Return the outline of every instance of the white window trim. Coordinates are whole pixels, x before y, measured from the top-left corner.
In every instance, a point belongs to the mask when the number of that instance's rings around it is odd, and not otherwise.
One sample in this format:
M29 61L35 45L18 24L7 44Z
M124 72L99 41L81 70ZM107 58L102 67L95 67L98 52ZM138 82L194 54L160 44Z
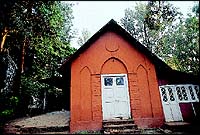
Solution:
M199 86L198 85L188 84L178 84L174 85L162 85L158 87L162 88L171 87L174 92L172 93L175 94L175 99L180 103L188 103L195 102L199 102L199 100L196 92L194 88L195 86ZM176 87L182 87L183 85L186 89L186 91L188 98L188 100L184 100L183 98L183 100L179 100L177 93ZM195 98L195 100L192 99L190 92L188 87L191 86L192 86L192 88Z

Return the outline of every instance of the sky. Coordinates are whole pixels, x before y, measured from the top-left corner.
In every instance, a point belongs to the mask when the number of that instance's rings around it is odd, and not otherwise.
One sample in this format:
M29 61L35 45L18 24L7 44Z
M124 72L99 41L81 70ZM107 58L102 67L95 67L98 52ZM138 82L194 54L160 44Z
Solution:
M79 47L77 43L77 39L80 35L81 37L81 30L86 29L90 32L91 36L97 32L100 29L108 22L112 19L113 19L118 22L120 22L120 19L124 17L124 11L127 7L128 8L134 9L134 5L135 6L137 1L72 1L74 2L69 2L74 4L73 9L73 17L74 15L73 23L73 27L74 31L76 28L77 32L76 36L77 38L72 39L72 46L76 48L80 48ZM194 1L171 1L170 3L174 5L175 7L180 8L180 11L185 15L190 12L193 5L194 5ZM142 1L145 2L147 1Z

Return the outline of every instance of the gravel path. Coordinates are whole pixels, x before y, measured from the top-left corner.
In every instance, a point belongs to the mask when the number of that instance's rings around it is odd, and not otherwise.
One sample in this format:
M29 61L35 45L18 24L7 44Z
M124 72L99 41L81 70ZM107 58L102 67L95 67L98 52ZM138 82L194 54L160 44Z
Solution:
M48 129L53 128L62 128L68 126L69 126L70 114L70 112L68 111L54 111L56 112L52 112L36 116L32 117L28 117L17 119L11 121L6 124L4 130L6 134L9 133L15 133L22 130L23 129L37 128L40 129L44 128Z
M67 125L68 127L69 123L70 113L69 111L58 111L54 112L48 113L41 115L37 116L18 121L13 123L15 126L26 127L50 127L59 126L57 125L61 126L65 126Z

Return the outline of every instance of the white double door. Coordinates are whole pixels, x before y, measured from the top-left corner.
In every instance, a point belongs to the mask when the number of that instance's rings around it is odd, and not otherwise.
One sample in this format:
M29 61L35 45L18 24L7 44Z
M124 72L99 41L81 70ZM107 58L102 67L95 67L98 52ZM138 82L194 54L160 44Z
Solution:
M129 97L128 86L127 75L125 74L106 74L102 75L101 74L102 98L102 102L103 120L106 120L119 118L126 119L130 118L130 102Z
M183 121L182 115L179 104L175 91L174 87L170 86L161 86L160 87L159 86L160 92L162 103L165 119L166 122L179 121Z

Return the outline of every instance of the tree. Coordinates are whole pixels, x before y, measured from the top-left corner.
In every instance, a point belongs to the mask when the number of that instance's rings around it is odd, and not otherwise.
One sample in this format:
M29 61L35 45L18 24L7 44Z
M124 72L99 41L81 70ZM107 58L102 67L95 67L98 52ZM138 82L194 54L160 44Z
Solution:
M145 45L147 44L145 44L144 35L144 30L143 26L144 21L144 17L146 13L145 6L145 4L140 3L136 3L135 11L129 8L125 9L125 16L120 20L121 22L122 27L124 27L132 36Z
M72 24L72 18L73 20L71 5L62 3L60 2L54 2L49 4L44 4L40 6L39 11L46 20L47 23L48 21L46 28L47 26L48 31L41 31L41 33L32 33L35 34L31 39L31 45L33 52L34 57L33 59L32 70L25 73L22 77L22 82L23 80L22 86L23 90L24 90L28 89L27 94L31 93L31 95L40 96L42 95L44 91L48 91L48 93L54 93L54 96L57 92L56 88L52 86L48 86L39 82L39 80L56 76L61 76L57 71L58 68L67 56L71 55L74 51L76 49L73 49L70 45L71 38L73 37L73 34L71 30Z
M184 19L182 13L178 11L178 9L174 7L170 4L164 1L160 2L156 1L150 1L146 4L138 3L134 10L130 9L125 9L125 16L121 20L122 25L132 36L138 40L150 50L163 60L169 65L173 68L180 71L191 72L198 75L199 71L199 39L198 34L199 36L199 4L195 5L192 10L196 15L188 15L187 19Z
M149 1L148 4L138 3L137 4L135 8L135 10L127 9L125 11L125 16L121 19L121 23L124 28L135 38L148 48L151 51L157 54L159 54L160 50L159 49L159 42L171 27L173 27L173 22L178 18L180 14L175 7L174 7L170 4L164 1L160 2L161 1Z
M11 0L0 3L0 18L1 18L0 22L1 30L0 28L1 36L1 53L5 52L11 56L13 60L17 63L18 68L13 87L13 92L21 97L25 96L37 95L41 94L43 89L48 89L47 85L39 83L40 79L46 78L54 76L60 76L60 74L56 71L65 58L74 52L76 50L70 46L70 42L73 37L72 24L73 15L72 14L72 4L63 3L58 1L50 1L46 2L38 1L19 1ZM54 91L56 89L51 87L50 91ZM28 102L23 100L24 104Z
M176 69L180 71L189 72L197 75L198 73L199 75L199 16L198 11L199 13L199 9L198 6L200 5L194 5L193 10L193 16L192 14L188 14L187 18L180 21L180 23L175 27L174 28L173 32L169 32L169 34L165 37L163 42L167 43L165 44L166 48L164 48L166 51L166 56L167 54L169 55L170 53L170 57L166 58L165 60L170 63L174 63L173 64L175 68ZM198 9L198 10L194 10L197 9Z
M81 32L82 35L78 38L77 42L79 46L81 46L89 39L91 34L90 33L87 29L83 29Z

